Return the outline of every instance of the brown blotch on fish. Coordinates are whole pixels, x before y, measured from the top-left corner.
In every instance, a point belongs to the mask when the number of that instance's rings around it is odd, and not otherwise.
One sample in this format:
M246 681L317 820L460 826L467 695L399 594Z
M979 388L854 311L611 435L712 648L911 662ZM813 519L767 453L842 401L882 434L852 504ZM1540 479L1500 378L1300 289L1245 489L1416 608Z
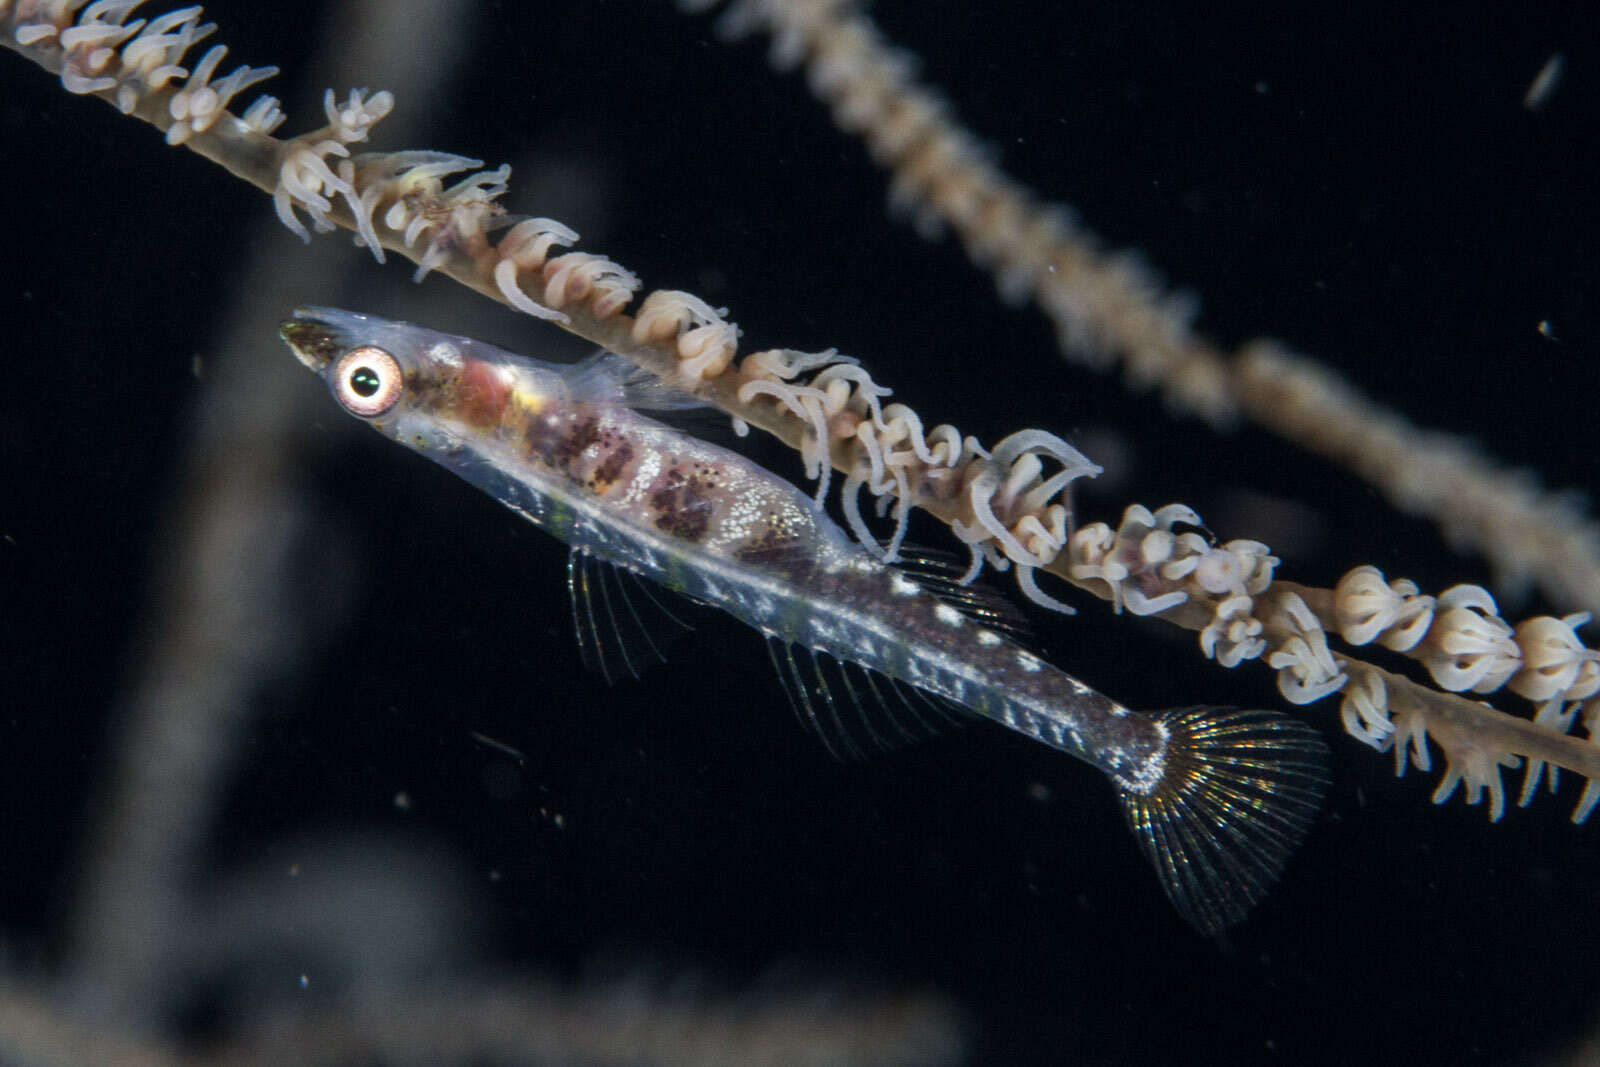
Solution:
M792 560L798 556L809 561L811 557L804 554L805 542L782 524L777 513L768 513L764 517L759 533L746 540L737 550L736 555L742 561L760 565L774 565Z
M649 495L648 502L658 513L654 526L668 535L691 542L699 542L707 532L716 505L705 495L715 484L698 473L686 474L676 466L664 474L659 485Z
M562 469L567 469L591 446L601 441L602 435L599 426L599 419L593 415L585 415L575 421L567 432L554 443L550 450L549 457L552 464Z
M632 444L625 438L613 442L609 440L604 458L595 469L589 483L592 488L601 493L607 492L621 477L636 454Z

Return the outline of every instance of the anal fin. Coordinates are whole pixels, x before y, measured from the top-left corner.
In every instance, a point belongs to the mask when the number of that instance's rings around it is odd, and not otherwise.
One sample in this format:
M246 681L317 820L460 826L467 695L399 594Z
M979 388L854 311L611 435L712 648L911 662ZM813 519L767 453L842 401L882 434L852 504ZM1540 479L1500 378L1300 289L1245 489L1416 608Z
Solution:
M857 761L918 742L957 726L970 717L959 705L896 681L880 673L768 635L768 652L799 722L819 738L831 756L841 761Z

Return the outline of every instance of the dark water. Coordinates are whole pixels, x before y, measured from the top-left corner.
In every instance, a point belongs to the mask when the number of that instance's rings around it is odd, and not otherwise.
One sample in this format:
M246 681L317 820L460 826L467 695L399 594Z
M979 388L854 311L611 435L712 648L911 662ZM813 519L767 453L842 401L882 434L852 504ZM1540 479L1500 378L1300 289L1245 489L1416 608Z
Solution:
M1199 940L1171 913L1092 771L984 728L859 766L836 765L793 721L756 635L713 617L640 683L608 687L579 668L564 597L564 548L444 473L349 423L267 332L236 375L220 339L241 304L269 322L298 302L349 305L547 354L567 339L395 264L378 269L339 234L303 251L273 222L268 200L97 102L75 100L9 52L0 58L0 130L9 166L0 513L0 930L19 975L47 973L69 957L84 847L141 671L158 660L174 594L196 580L182 522L198 510L190 457L197 426L234 428L225 449L266 448L251 426L265 403L293 461L283 480L301 524L274 596L287 607L253 642L283 660L242 697L187 876L195 913L239 915L221 959L180 958L163 1009L199 1033L226 1032L244 995L313 998L387 956L287 939L250 947L296 864L356 870L318 882L325 914L415 890L421 921L384 927L395 975L528 970L578 985L617 977L852 998L911 990L958 1006L974 1062L1548 1063L1597 1022L1595 828L1567 824L1576 783L1490 826L1481 809L1428 804L1436 774L1393 779L1390 762L1341 735L1331 703L1302 711L1327 731L1336 774L1326 813L1275 893L1224 945ZM1528 15L1479 4L1425 15L1370 3L1327 14L1138 3L1107 12L943 3L881 4L875 14L1010 170L1202 299L1201 328L1228 345L1266 334L1314 354L1419 421L1469 438L1560 485L1592 492L1600 290L1592 144L1599 49L1576 4ZM1121 476L1082 498L1086 519L1113 519L1126 502L1192 504L1221 536L1269 540L1292 578L1323 585L1363 561L1436 591L1489 573L1353 479L1254 429L1222 438L1059 358L1040 315L1004 309L957 249L886 221L883 179L790 75L773 75L755 43L728 49L662 4L488 5L455 76L430 100L401 100L425 130L407 143L517 163L509 206L561 219L646 280L728 305L754 344L849 351L925 416L992 440L1024 425L1062 432ZM1219 671L1187 639L1081 599L1076 619L1039 619L1043 649L1057 663L1133 706L1278 703L1266 670ZM291 131L318 115L301 86L320 5L207 9L238 61L283 65ZM1566 73L1541 111L1523 107L1524 90L1557 51ZM348 263L346 289L301 276L315 256ZM271 295L246 273L258 257L284 253Z

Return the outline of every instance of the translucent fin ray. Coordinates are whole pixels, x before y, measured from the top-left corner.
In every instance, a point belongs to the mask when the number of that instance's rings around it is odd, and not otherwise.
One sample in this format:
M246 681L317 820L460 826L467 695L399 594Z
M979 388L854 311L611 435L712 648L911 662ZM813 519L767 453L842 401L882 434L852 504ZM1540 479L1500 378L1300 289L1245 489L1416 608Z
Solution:
M1120 784L1119 799L1125 818L1181 916L1203 933L1211 936L1240 921L1279 877L1289 857L1313 824L1328 785L1326 746L1315 730L1298 720L1274 712L1187 707L1155 716L1168 732L1167 762L1161 780L1144 793Z
M767 650L798 720L820 740L832 757L843 762L864 760L877 752L887 752L922 741L963 722L958 707L899 684L880 673L768 635Z
M974 720L974 714L958 702L883 676L910 720L909 726L916 740L937 735L951 729L958 728Z
M970 620L1002 634L1018 644L1030 645L1035 643L1034 633L1023 611L1003 593L993 587L966 580L970 569L945 553L918 546L902 549L897 564L898 570L932 596L956 609Z
M573 624L584 666L601 673L609 684L627 676L637 680L649 665L666 662L666 649L671 639L693 629L667 606L645 580L625 569L598 559L582 548L572 548L568 561L568 583Z
M565 369L563 376L571 401L578 403L619 403L632 409L653 412L717 411L710 403L668 383L652 372L615 353L602 349Z

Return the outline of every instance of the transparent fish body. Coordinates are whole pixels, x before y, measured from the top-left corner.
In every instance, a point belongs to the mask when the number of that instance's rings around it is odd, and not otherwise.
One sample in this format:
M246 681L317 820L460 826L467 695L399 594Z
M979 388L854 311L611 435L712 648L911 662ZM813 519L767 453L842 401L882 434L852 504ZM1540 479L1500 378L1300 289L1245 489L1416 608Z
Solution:
M695 401L631 370L621 358L604 354L572 366L543 362L426 328L332 309L306 309L282 327L283 336L306 366L322 375L340 404L385 435L446 467L573 547L575 599L592 582L584 560L593 557L733 615L767 636L795 707L838 756L855 755L929 733L951 711L987 718L1094 765L1111 779L1131 826L1179 912L1205 933L1239 920L1276 876L1313 819L1325 787L1324 750L1316 734L1298 721L1270 712L1189 708L1150 716L1127 709L1014 643L1002 631L943 599L855 543L798 488L745 457L650 418L644 410L695 406ZM858 680L823 669L829 660L859 668ZM904 713L874 718L863 710L902 702ZM592 619L579 618L580 634L602 642ZM612 614L639 615L628 603Z

